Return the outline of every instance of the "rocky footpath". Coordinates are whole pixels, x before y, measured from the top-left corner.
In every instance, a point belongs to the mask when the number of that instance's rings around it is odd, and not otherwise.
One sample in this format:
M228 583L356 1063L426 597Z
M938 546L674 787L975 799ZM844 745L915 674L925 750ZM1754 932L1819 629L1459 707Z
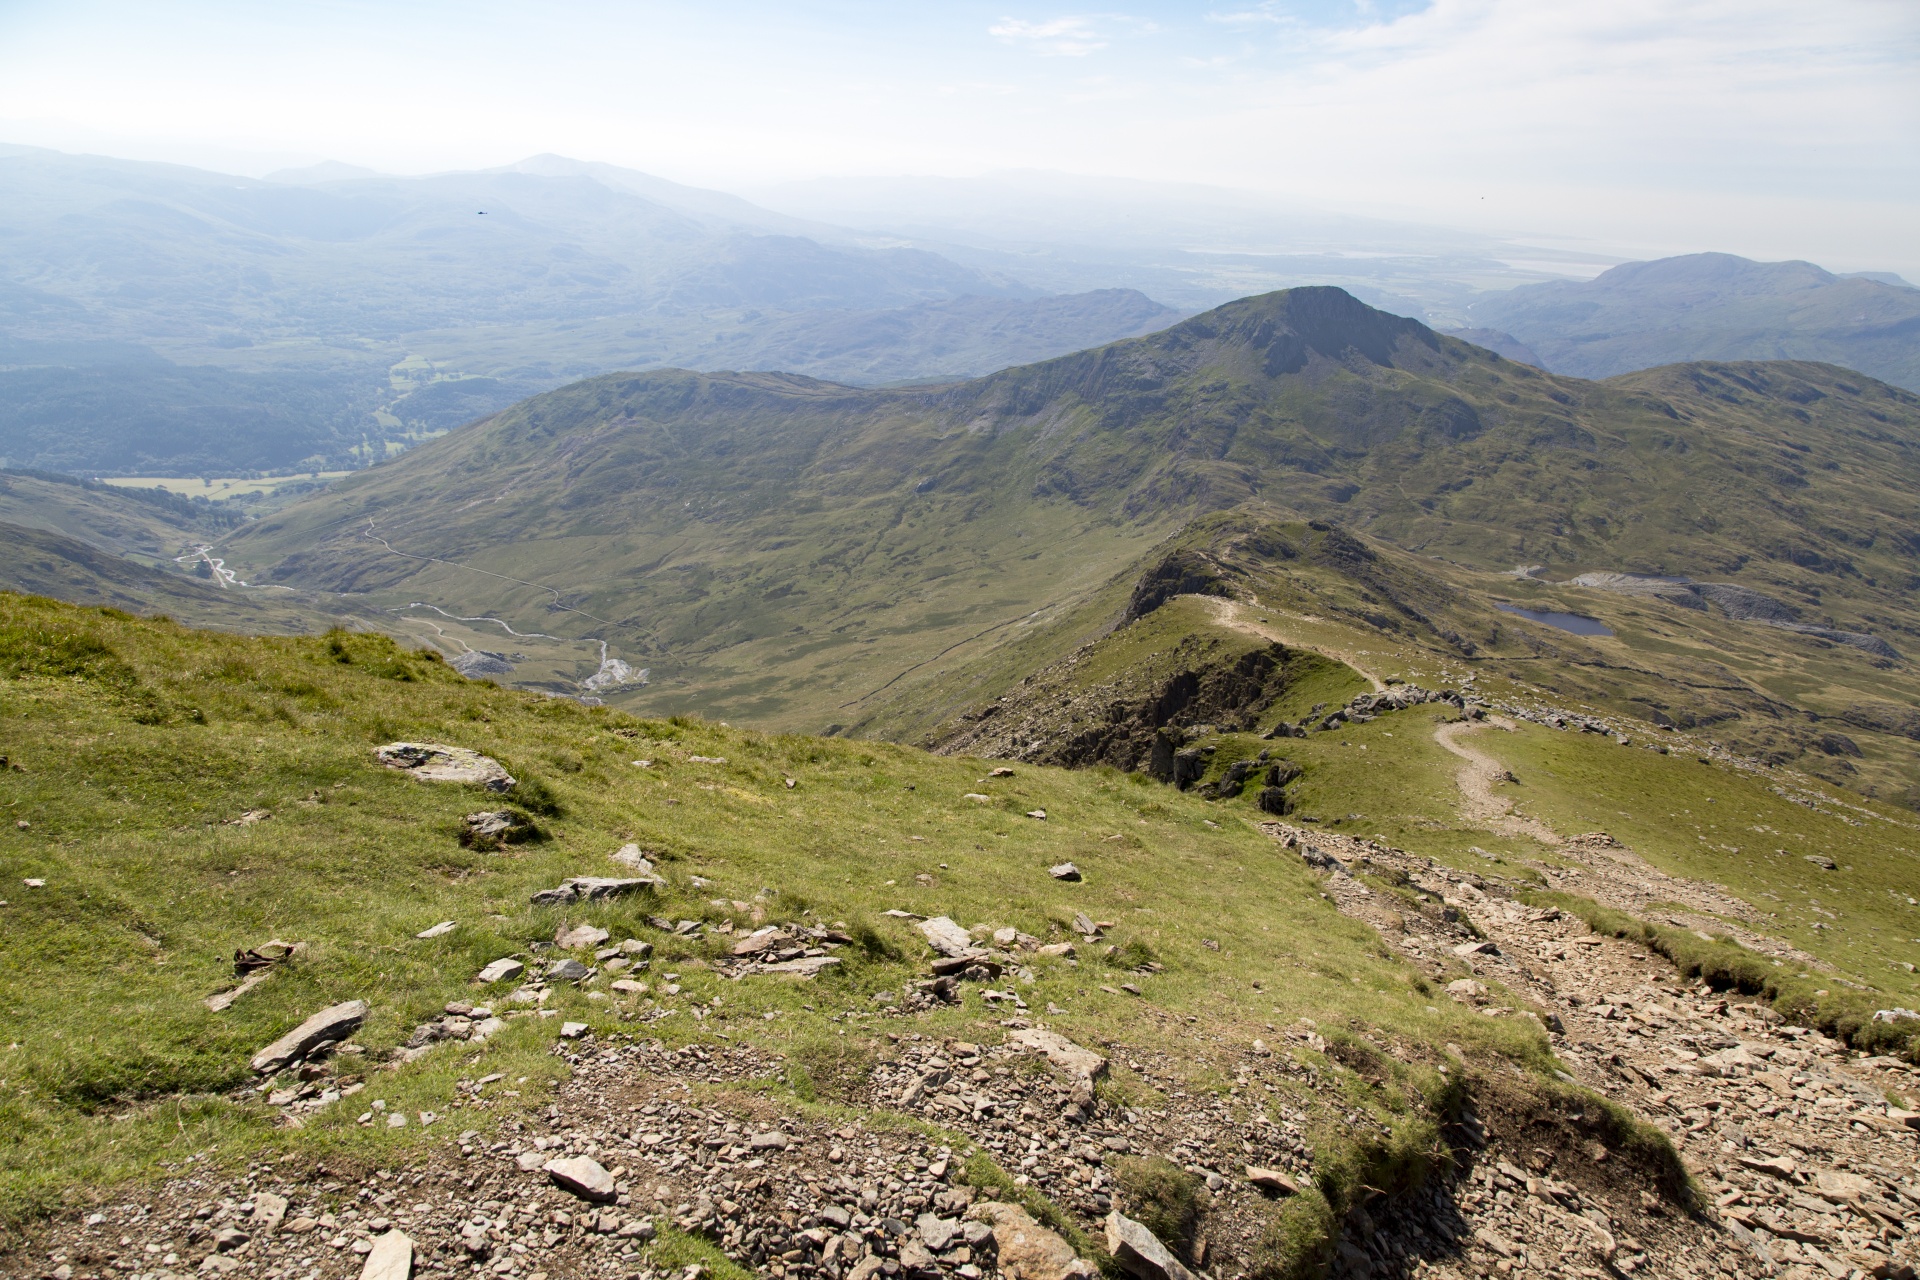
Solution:
M1603 1259L1616 1272L1666 1276L1781 1275L1793 1278L1911 1275L1918 1252L1908 1226L1920 1212L1920 1116L1891 1101L1920 1099L1920 1071L1895 1059L1858 1055L1814 1030L1784 1024L1769 1007L1682 982L1669 964L1635 943L1599 936L1557 909L1536 909L1516 900L1517 882L1497 875L1465 874L1375 842L1269 822L1263 829L1325 873L1326 891L1343 912L1364 920L1457 1000L1490 1017L1538 1018L1570 1078L1623 1105L1667 1133L1710 1201L1691 1215L1653 1199L1586 1196L1548 1172L1606 1163L1604 1153L1531 1148L1522 1134L1497 1134L1464 1182L1458 1204L1474 1226L1462 1265L1437 1275L1552 1268L1555 1259ZM1610 890L1627 889L1624 910L1659 892L1660 874L1602 835L1563 844L1561 855L1594 859L1580 874L1579 891L1605 899ZM1775 939L1754 939L1775 955L1799 955ZM1378 1223L1389 1235L1400 1229L1390 1215Z

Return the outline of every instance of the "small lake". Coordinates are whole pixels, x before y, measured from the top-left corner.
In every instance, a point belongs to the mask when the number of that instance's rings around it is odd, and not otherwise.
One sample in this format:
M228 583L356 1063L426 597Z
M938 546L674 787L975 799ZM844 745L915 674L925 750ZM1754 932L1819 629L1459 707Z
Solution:
M1582 615L1560 612L1531 610L1510 605L1496 603L1495 607L1504 612L1574 634L1594 636L1611 636L1616 634L1598 619Z

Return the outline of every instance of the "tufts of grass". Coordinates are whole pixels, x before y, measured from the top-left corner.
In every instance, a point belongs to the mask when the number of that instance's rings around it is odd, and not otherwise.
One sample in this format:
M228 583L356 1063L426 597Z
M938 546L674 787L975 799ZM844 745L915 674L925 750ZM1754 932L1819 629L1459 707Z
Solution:
M1122 1193L1124 1210L1183 1258L1191 1259L1201 1224L1211 1199L1201 1178L1162 1157L1129 1157L1113 1164L1114 1179Z

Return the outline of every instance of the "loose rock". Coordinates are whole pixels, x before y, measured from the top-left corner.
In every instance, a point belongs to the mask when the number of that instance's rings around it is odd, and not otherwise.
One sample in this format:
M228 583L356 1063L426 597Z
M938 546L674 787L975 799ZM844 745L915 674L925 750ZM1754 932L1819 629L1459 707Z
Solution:
M364 1000L352 1000L332 1006L315 1014L256 1054L251 1061L252 1070L261 1075L271 1075L303 1057L319 1046L346 1038L364 1023L369 1007Z

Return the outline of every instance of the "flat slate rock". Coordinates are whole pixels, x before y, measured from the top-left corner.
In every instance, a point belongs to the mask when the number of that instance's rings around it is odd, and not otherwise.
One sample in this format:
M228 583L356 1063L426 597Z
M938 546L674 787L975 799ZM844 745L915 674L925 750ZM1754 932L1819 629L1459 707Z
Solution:
M613 1177L604 1167L590 1157L578 1156L569 1158L548 1160L543 1167L554 1183L575 1196L594 1202L610 1202L616 1198L617 1192Z
M477 980L483 983L491 984L517 977L525 971L525 965L520 961L509 957L495 960L483 968L477 976Z
M591 947L597 947L608 940L610 936L608 930L588 924L582 924L569 928L563 926L556 930L554 941L556 946L568 950L576 950Z
M362 1270L360 1280L408 1280L412 1273L414 1248L411 1238L395 1228L374 1239Z
M474 785L489 791L504 792L517 785L516 780L496 761L468 748L435 743L395 742L376 748L375 755L383 765L409 773L418 780Z
M1008 1037L1008 1042L1033 1052L1041 1053L1055 1066L1072 1075L1096 1080L1107 1071L1108 1060L1103 1056L1076 1044L1054 1032L1040 1029L1027 1028L1013 1030Z
M1108 1252L1121 1267L1140 1280L1197 1280L1193 1273L1175 1258L1162 1242L1144 1225L1113 1210L1105 1221Z
M315 1014L256 1054L251 1061L252 1070L261 1075L274 1074L323 1044L347 1038L364 1023L370 1006L363 1000L353 1000L334 1005Z
M922 921L918 927L934 950L944 956L957 957L970 953L976 949L968 931L949 918L942 916Z
M666 881L656 876L622 878L579 876L570 878L562 885L533 894L530 901L535 905L564 905L580 902L604 901L663 886Z

